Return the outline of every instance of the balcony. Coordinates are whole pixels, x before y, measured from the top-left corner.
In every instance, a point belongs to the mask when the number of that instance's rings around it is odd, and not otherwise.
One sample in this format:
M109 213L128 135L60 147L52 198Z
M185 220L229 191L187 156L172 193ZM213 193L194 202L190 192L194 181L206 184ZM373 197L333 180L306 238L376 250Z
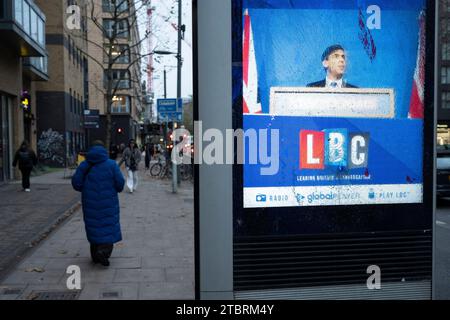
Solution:
M48 55L47 55L43 57L26 57L24 60L23 65L23 69L26 74L34 81L47 81L49 80L48 71Z
M31 0L3 0L0 4L0 34L3 41L7 42L10 46L16 50L18 55L24 57L46 57L45 42L45 16L36 4Z

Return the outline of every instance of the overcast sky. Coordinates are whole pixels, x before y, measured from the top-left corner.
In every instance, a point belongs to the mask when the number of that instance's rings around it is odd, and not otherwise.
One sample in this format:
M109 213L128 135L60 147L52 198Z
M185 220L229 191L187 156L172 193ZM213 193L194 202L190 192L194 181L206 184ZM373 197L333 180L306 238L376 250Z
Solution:
M178 0L151 0L151 4L154 8L153 14L152 33L152 41L153 49L177 52L177 32L176 28L178 23ZM155 98L163 98L164 94L164 85L163 76L164 66L166 66L167 74L167 98L176 98L177 90L177 58L173 55L161 56L153 55L153 90L155 94ZM182 97L188 97L192 95L192 23L191 0L182 0L183 6L182 23L186 25L186 31L182 47L183 66L182 71ZM141 25L141 36L144 35L147 27L145 21ZM149 43L143 45L144 52L149 52ZM144 66L148 63L148 59L141 64ZM141 17L146 17L145 12Z

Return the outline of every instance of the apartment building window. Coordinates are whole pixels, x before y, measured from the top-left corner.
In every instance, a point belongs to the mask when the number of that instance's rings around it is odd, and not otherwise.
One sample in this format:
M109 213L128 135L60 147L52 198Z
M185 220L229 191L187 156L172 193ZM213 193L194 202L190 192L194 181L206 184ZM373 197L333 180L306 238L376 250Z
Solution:
M444 84L450 84L450 67L442 67L441 70L441 83Z
M77 98L77 114L81 114L81 103L80 96L78 93Z
M443 19L444 24L444 28L443 29L444 33L448 35L450 32L450 19L446 18L448 19Z
M23 3L23 25L24 29L27 34L30 34L30 8L29 4L25 1Z
M442 44L442 59L445 60L450 60L450 44L445 42L443 43Z
M443 91L442 94L442 108L445 109L450 109L450 92Z
M19 24L23 25L23 0L15 0L15 19Z
M111 78L112 80L112 84L113 88L124 89L129 89L130 87L130 73L126 70L112 70ZM107 87L109 78L106 70L104 76L105 84L105 88Z
M77 97L76 99L77 95L75 91L74 93L73 100L73 113L76 114L77 112Z
M33 7L29 5L28 1L22 0L14 0L14 18L15 22L22 26L24 31L34 40L40 44L44 44L44 39L41 39L40 34L42 29L43 34L44 25L45 23L40 15L39 11L35 11ZM2 1L0 5L0 9L4 10L5 6L5 1Z
M130 111L130 97L128 96L119 95L113 97L113 102L111 108L111 112L114 113L129 113Z
M69 56L68 54L69 62L71 59L71 40L69 35L67 43L68 49Z
M41 45L45 45L45 26L43 20L39 19L38 20L38 41Z
M117 11L117 13L127 12L129 7L128 4L128 0L103 0L102 2L103 10L104 12L108 12L113 13Z
M130 63L130 53L129 46L127 45L113 45L111 48L111 55L112 59L116 59L114 63L123 63L127 64ZM104 47L105 49L104 62L107 63L109 62L109 58L108 55L110 51L110 45L105 43Z
M39 13L33 7L29 5L28 1L20 0L14 0L14 18L17 23L22 26L24 31L36 42L43 46L45 45L44 28L45 23ZM2 1L1 7L3 8L4 2Z
M69 89L69 100L70 112L72 112L73 108L73 104L72 93L72 89Z
M72 46L71 44L72 52L71 52L73 60L75 60L75 53L76 49L75 46L75 42L72 38L71 42L72 40Z
M33 40L38 41L38 30L37 15L35 11L33 10L32 9L30 13L31 17L31 36Z
M117 20L109 19L104 19L103 22L103 27L105 32L105 36L109 38L113 38L114 34L114 32L116 32L115 37L120 38L128 38L129 36L129 31L128 20L126 19Z

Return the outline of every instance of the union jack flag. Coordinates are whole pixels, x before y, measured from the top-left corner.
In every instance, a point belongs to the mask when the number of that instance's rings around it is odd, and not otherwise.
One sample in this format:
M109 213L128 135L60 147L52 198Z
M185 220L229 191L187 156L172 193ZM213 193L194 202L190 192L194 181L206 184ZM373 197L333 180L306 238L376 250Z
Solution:
M425 43L426 39L425 30L426 25L425 18L425 13L426 12L422 11L419 16L419 34L418 49L416 67L414 77L408 117L410 118L423 119L424 115L424 93L425 71Z
M244 23L243 46L243 113L253 114L262 112L261 104L258 100L258 78L255 52L253 39L253 35L250 16L247 9L244 14Z

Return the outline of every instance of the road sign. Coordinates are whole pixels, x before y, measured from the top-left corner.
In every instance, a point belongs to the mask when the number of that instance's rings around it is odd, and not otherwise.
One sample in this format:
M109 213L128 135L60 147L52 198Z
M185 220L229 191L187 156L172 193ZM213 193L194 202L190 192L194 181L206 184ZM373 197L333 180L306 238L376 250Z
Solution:
M85 110L84 113L84 128L87 129L98 129L100 125L100 119L99 110Z
M172 112L176 112L178 108L177 107L177 99L158 99L157 102L157 107L158 113Z
M159 118L160 122L182 122L183 120L183 113L181 112L167 112L165 113L161 113L159 114Z
M183 110L182 112L183 106L182 99L158 99L157 102L158 117L161 122L179 122L183 121Z

